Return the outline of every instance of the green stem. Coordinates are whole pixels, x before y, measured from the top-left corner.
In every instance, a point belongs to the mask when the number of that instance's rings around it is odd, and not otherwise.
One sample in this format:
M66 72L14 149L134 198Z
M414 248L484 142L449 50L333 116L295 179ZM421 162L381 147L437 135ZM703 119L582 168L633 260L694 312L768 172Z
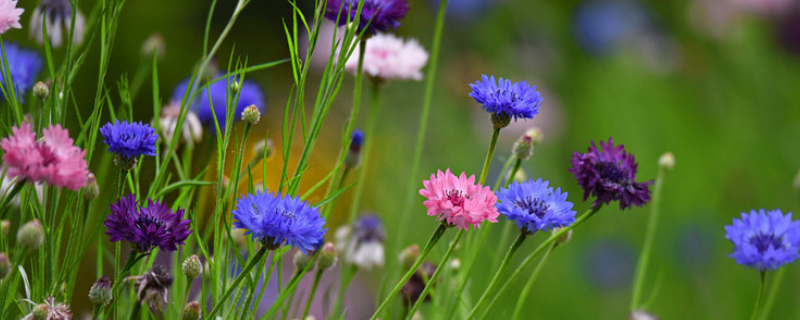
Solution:
M6 196L0 204L0 220L4 220L8 211L8 207L14 197L16 197L25 185L25 180L21 180L16 182L13 188L8 192Z
M361 152L361 157L362 159L359 168L358 178L349 218L349 222L354 221L360 205L368 170L367 171L371 147L375 138L375 130L377 119L380 90L380 85L377 81L373 81L371 99L368 109L367 121L365 135L366 138L363 144Z
M110 309L114 307L119 298L121 294L121 286L127 276L129 272L133 267L144 255L139 255L137 251L132 249L129 254L127 259L123 267L117 274L114 280L114 284L112 287L112 296L113 298L111 304L107 307ZM98 250L102 250L100 247Z
M248 263L235 279L231 286L226 289L222 296L215 304L211 311L208 315L203 317L205 319L215 319L215 315L219 312L221 308L227 299L239 285L249 274L251 270L265 255L267 251L267 246L262 246L256 254L252 257Z
M134 304L133 309L131 313L129 318L130 320L134 320L138 318L141 310L141 303L139 302L135 303Z
M755 307L752 315L751 320L755 320L759 319L759 318L764 300L764 295L766 287L766 271L760 271L760 286Z
M392 298L396 295L415 272L426 256L439 240L448 227L444 224L440 224L434 232L428 242L420 253L420 255L412 266L388 294L379 306L373 315L369 320L375 320L383 311L388 305Z
M521 167L522 159L518 158L517 157L513 167L508 176L504 185L504 188L507 188L514 179L516 174L520 168ZM506 224L509 225L511 224Z
M769 314L775 299L776 299L784 273L787 268L780 268L774 275L772 278L771 283L769 290L769 294L767 295L762 309L761 316L759 320L767 320Z
M491 138L486 157L483 167L481 175L479 180L479 184L483 185L487 176L489 167L491 163L492 159L496 146L500 131L500 128L494 128L494 130Z
M341 312L346 294L347 289L350 283L354 277L358 269L357 265L353 264L349 268L342 268L342 272L339 289L339 293L336 300L333 311L329 316L333 318L338 317L339 313Z
M498 269L495 273L487 288L485 290L466 318L467 319L471 319L486 300L489 294L493 290L497 283L501 275L504 271L513 256L527 237L527 235L525 232L521 232L517 239L512 245L509 249L500 265ZM494 131L499 133L499 128Z
M492 188L492 190L499 190L500 185L504 176L505 176L505 172L509 169L516 158L516 157L511 156L513 157L510 157L505 161L501 171L500 170L501 174L497 177L495 182Z
M666 170L663 166L660 166L655 183L652 199L650 206L650 216L645 237L644 245L637 264L635 280L633 286L633 293L630 307L630 311L634 311L640 308L641 293L644 282L651 253L655 234L657 229L660 201L662 191L663 181Z
M524 305L528 295L532 288L534 283L544 266L550 254L558 245L558 242L552 244L542 257L534 270L533 274L531 275L520 294L514 311L511 318L513 320L518 320ZM488 312L483 316L484 320L489 313Z
M442 258L432 276L425 283L425 287L410 311L407 315L406 319L410 320L424 301L427 295L429 290L433 287L439 274L442 270L446 269L446 265L450 257L455 249L465 230L459 230L454 239L451 243L443 258Z
M307 317L317 289L322 275L324 270L320 269L319 268L315 275L313 284L307 300L306 306L305 306L302 317L299 319L306 319L306 316Z
M101 308L102 306L98 304L93 307L92 315L91 319L94 320L101 320L100 315Z

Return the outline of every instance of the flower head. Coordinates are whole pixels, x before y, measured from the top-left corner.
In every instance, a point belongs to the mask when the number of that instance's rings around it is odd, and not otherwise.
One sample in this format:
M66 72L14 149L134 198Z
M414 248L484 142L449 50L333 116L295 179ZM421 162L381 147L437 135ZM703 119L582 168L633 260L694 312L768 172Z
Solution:
M404 18L409 9L408 4L406 0L364 0L359 20L358 32L364 31L368 35L374 34L380 31L386 31L390 29L395 29L401 25L400 20ZM327 5L325 17L335 22L340 26L344 25L355 20L359 5L360 0L327 0Z
M165 137L166 141L171 141L176 129L180 114L180 101L173 101L166 107L161 109L161 115L159 119L159 126ZM202 140L203 129L199 119L196 113L190 110L186 115L181 132L181 140L187 143L193 144Z
M555 190L548 186L550 181L543 181L541 178L535 181L531 180L522 183L514 182L507 188L498 191L499 202L497 206L498 211L512 221L525 232L532 234L540 230L549 231L555 228L567 226L575 222L575 216L576 212L572 210L573 204L566 200L568 195L566 192L562 193L560 188Z
M612 201L619 200L621 211L633 205L641 206L650 201L650 191L648 187L653 181L641 182L635 182L638 166L633 155L625 151L623 145L614 146L612 138L606 143L601 141L598 149L593 141L587 153L583 154L575 152L571 160L573 167L568 170L573 174L584 191L584 202L591 195L597 197L593 205L607 204Z
M56 303L53 297L51 296L46 298L43 303L36 306L32 311L32 313L26 316L21 320L36 320L40 319L51 320L72 320L72 314L68 306L63 303Z
M8 64L10 76L14 85L17 98L21 101L21 97L29 90L33 87L36 77L41 70L43 65L43 61L37 51L22 48L14 42L4 42L5 59ZM0 82L5 86L5 80L4 68L0 68ZM0 93L0 97L7 100L6 96ZM0 57L2 57L2 52L0 52Z
M779 209L768 211L762 209L758 211L752 209L749 213L741 213L741 219L733 218L733 224L725 226L726 236L734 245L734 252L728 255L735 260L738 264L761 271L774 270L785 264L791 263L800 257L798 253L800 249L800 221L793 221L791 213L784 215Z
M48 36L52 47L57 48L62 45L62 28L65 32L67 38L69 36L72 23L72 3L68 0L43 0L33 13L30 22L30 36L36 39L37 43L43 46L44 42L43 24L46 25ZM82 43L86 26L86 22L82 13L76 10L75 24L75 28L72 41L74 45L78 45Z
M355 221L352 226L345 226L338 229L336 235L337 242L341 247L340 251L344 253L344 259L347 263L355 265L360 268L370 270L375 267L383 267L385 256L384 245L386 234L385 229L379 217L371 214L364 214Z
M127 197L119 199L115 204L111 204L111 214L108 215L104 225L107 229L106 234L110 236L110 241L115 242L121 240L126 240L136 247L140 252L148 252L156 246L165 251L177 251L177 245L182 245L191 233L190 226L190 220L183 220L184 211L180 209L174 212L162 202L148 199L148 206L140 208L137 204L135 197L132 193Z
M298 196L294 198L280 193L273 194L257 191L256 193L241 197L237 202L236 207L232 212L235 228L242 228L247 230L246 234L252 235L253 239L261 241L266 245L272 248L277 248L285 243L296 248L304 253L318 248L324 243L324 234L328 228L324 228L325 219L321 217L319 209L310 205Z
M363 62L363 70L368 76L382 80L396 79L405 80L422 80L423 77L421 69L426 65L428 58L428 54L416 39L410 39L406 41L399 37L389 34L378 34L366 40L366 45L365 54ZM345 66L347 70L353 73L357 72L359 57L359 53L357 49L350 57Z
M119 120L115 120L114 124L108 123L99 129L104 139L104 141L109 147L108 151L128 159L134 159L143 155L156 156L156 143L158 136L150 125L139 122L130 122L124 121L120 123Z
M478 102L482 104L485 111L496 116L507 117L516 121L518 119L531 119L538 113L540 105L543 99L535 86L531 87L524 81L513 83L510 80L501 78L497 82L494 76L482 75L482 79L470 85L472 92L468 95Z
M11 136L3 139L0 144L5 152L2 159L8 167L8 175L23 180L29 180L33 182L45 182L51 185L77 190L87 184L89 171L85 158L85 151L73 145L73 141L69 136L68 131L57 124L43 130L43 139L37 140L30 124L24 122L18 127L13 127Z
M429 216L437 216L440 221L445 221L450 225L456 226L460 229L468 229L470 225L477 229L483 221L496 222L499 215L495 206L497 198L489 187L484 187L479 183L475 185L475 175L468 177L463 172L458 177L453 175L448 168L444 173L440 169L436 175L432 174L429 180L423 182L424 188L418 192L428 200L424 201Z
M230 76L229 78L220 80L210 84L207 88L198 93L193 103L191 103L191 110L196 113L201 123L213 132L216 132L215 121L215 115L219 125L220 129L224 131L226 126L227 116L227 109L229 94L231 99L239 97L233 115L233 122L241 120L240 116L246 107L253 105L257 106L262 115L265 110L265 96L258 84L249 80L244 80L239 88L237 92L230 90L231 86L238 83L239 79L235 76ZM175 88L172 99L174 101L181 101L190 82L187 78ZM224 75L218 74L217 78Z
M4 33L12 28L21 28L19 21L20 16L24 11L24 9L16 7L18 1L14 0L0 0L0 34Z

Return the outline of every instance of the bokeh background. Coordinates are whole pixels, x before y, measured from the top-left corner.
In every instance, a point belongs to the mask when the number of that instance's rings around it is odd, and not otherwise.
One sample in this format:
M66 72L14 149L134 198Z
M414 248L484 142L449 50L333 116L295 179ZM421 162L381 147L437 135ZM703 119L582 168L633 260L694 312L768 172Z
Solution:
M726 256L733 247L724 237L723 226L740 213L755 208L797 210L800 194L793 182L800 166L800 4L794 0L746 0L614 1L450 0L430 123L417 189L430 173L447 168L479 175L490 133L489 118L468 95L468 85L485 73L537 84L545 100L537 119L505 128L488 181L494 181L515 139L529 127L541 127L545 138L523 168L529 177L541 177L568 191L579 213L589 207L573 177L567 171L573 151L585 151L591 141L613 138L637 156L640 179L654 179L659 155L671 150L678 162L665 179L661 218L644 297L652 300L648 310L664 319L745 319L750 315L758 287L758 272L745 269ZM571 242L554 252L530 297L526 314L532 319L625 319L628 311L634 266L643 240L648 208L619 212L613 205L576 230ZM383 91L374 146L362 209L378 212L386 221L390 244L396 233L407 233L405 244L424 243L437 222L425 215L420 196L408 218L399 215L409 189L408 177L422 100L423 82L391 82ZM111 61L107 84L111 86L122 76L132 77L142 63L141 44L154 33L161 34L167 46L159 68L161 100L166 104L174 86L188 75L201 56L203 28L211 0L139 0L126 3ZM224 62L233 53L255 64L289 57L281 21L292 19L286 1L254 1L240 18L218 56ZM337 154L342 124L351 107L353 78L349 76L331 112L312 160L314 166L303 184L307 188L328 172ZM292 77L287 64L248 75L262 86L268 97L267 111L256 131L278 133ZM430 49L437 0L410 0L411 9L396 34L417 39ZM800 319L800 280L796 264L788 267L772 311L773 319ZM468 294L477 298L495 271L490 268L510 244L499 242L499 228L495 228L477 265ZM75 85L76 100L90 108L94 94L98 53L93 50L79 76L87 81ZM136 117L146 122L153 117L149 76L134 103ZM220 0L212 25L212 36L221 32L236 2ZM495 311L498 319L509 316L522 280ZM330 227L334 230L350 208L348 196L341 198ZM368 274L357 290L376 290L381 273ZM523 244L516 263L534 248L541 235ZM23 30L3 37L33 46ZM410 230L393 230L399 219L411 219ZM23 1L25 25L36 2ZM78 4L84 13L94 7L95 0ZM439 246L429 259L437 261L446 248ZM280 159L271 159L269 168L280 169ZM314 2L301 1L309 15ZM659 283L655 297L649 293Z

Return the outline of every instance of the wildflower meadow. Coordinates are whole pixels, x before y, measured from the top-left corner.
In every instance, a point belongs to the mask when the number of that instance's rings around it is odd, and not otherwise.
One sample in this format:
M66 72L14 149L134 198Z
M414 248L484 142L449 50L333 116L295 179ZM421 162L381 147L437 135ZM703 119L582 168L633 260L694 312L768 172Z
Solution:
M800 92L792 87L800 80L800 3L789 0L694 0L657 2L633 0L528 1L524 0L139 0L0 0L0 319L51 320L86 319L370 319L442 320L459 319L800 319L800 218L792 214L800 203Z

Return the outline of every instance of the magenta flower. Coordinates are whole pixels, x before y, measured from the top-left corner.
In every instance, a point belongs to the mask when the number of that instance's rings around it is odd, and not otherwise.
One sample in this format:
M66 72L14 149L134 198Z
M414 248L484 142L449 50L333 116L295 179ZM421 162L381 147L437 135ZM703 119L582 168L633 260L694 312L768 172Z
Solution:
M40 142L36 140L36 136L30 124L23 122L20 126L12 128L12 135L0 141L0 145L5 152L3 159L9 169L8 174L12 177L16 177L20 180L28 180L32 182L45 182L51 185L77 190L87 184L89 171L85 156L85 151L75 146L66 129L64 129L58 124L43 130L43 138Z
M427 215L432 216L438 216L439 220L463 230L471 226L477 229L484 220L495 223L499 214L495 206L497 198L489 187L483 187L480 183L476 184L474 174L468 178L463 172L457 177L448 169L444 173L440 169L436 175L432 174L430 179L423 182L424 188L418 192L427 199L424 203L428 210Z

